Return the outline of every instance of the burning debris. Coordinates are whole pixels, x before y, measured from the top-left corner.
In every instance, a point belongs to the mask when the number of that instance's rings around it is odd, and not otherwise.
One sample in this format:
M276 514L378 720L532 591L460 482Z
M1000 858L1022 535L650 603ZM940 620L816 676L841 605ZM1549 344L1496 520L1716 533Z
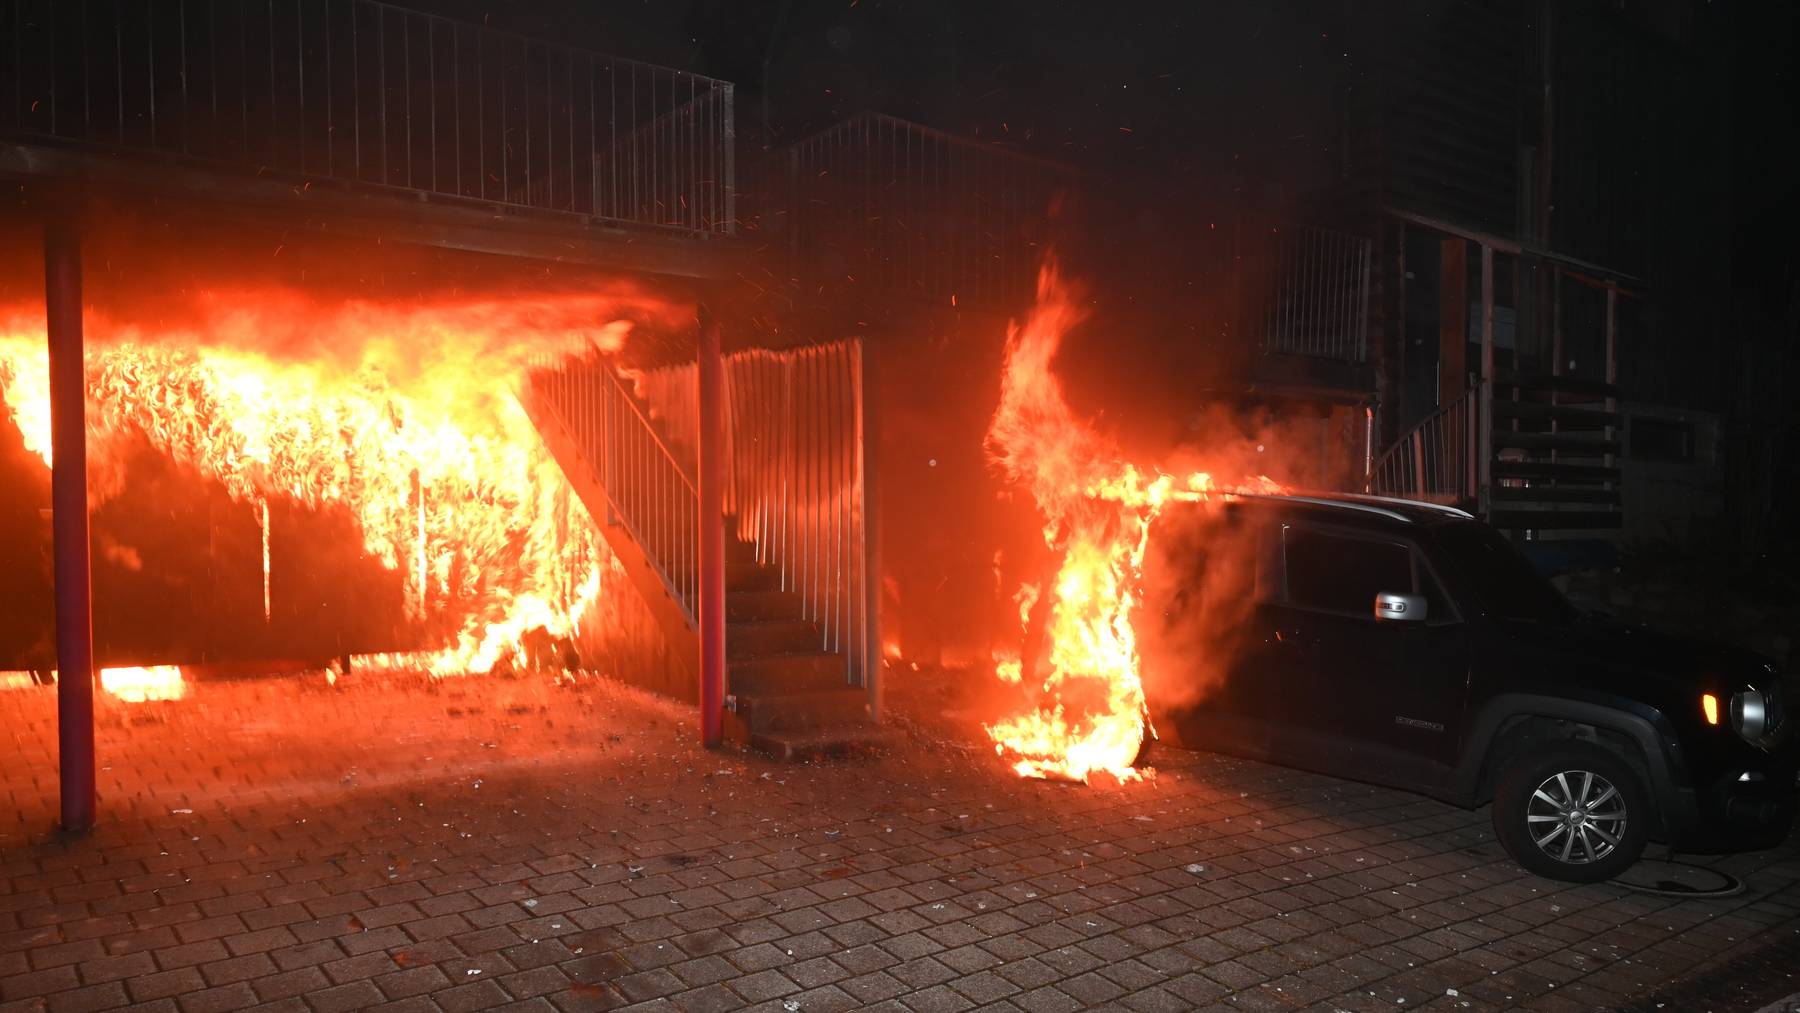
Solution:
M1281 486L1263 475L1221 485L1206 471L1179 477L1126 462L1116 444L1073 414L1052 366L1064 336L1086 317L1053 262L1040 272L1037 302L1024 321L1008 330L1000 400L986 437L990 459L1008 481L1028 487L1044 520L1044 542L1059 559L1052 579L1022 586L1016 597L1027 649L996 657L996 674L1004 681L1021 683L1035 699L1035 708L986 726L997 750L1021 776L1086 780L1099 771L1128 782L1141 776L1134 767L1149 723L1132 614L1141 601L1143 565L1152 523L1171 502L1209 502L1239 492L1275 492Z
M100 673L101 686L105 691L121 701L137 703L152 701L180 700L185 694L185 685L179 665L109 668L102 669Z
M660 313L665 307L628 289L589 295L537 296L516 303L472 300L416 306L356 303L322 306L282 290L203 296L195 323L150 331L90 316L87 372L91 499L101 503L124 492L124 456L143 443L249 506L262 526L263 618L269 620L269 503L342 511L356 522L365 556L404 576L406 614L424 653L366 659L422 667L438 675L544 665L570 639L599 596L607 554L597 532L513 396L532 361L618 349L634 318ZM0 316L0 393L30 452L51 463L42 310L21 308ZM122 698L179 695L179 669L111 669L106 688Z
M182 700L186 695L187 685L180 665L109 667L99 670L100 688L115 699L127 703ZM0 672L0 689L22 689L33 685L53 685L58 674L55 669Z

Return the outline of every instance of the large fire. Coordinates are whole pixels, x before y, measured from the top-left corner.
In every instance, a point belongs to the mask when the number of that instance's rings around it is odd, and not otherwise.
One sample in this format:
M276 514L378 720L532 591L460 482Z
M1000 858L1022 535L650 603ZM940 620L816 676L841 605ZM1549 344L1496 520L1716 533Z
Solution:
M108 321L89 310L87 370L91 498L98 501L120 492L114 468L124 446L143 439L178 464L220 484L259 515L264 529L264 614L267 618L268 503L273 500L346 510L358 521L367 555L404 575L408 616L437 647L407 660L438 674L489 671L509 657L522 657L530 634L569 637L598 594L605 555L598 535L514 396L529 366L547 357L617 350L636 317L668 317L668 307L628 290L403 306L356 302L322 305L285 291L205 294L191 323L154 329ZM45 337L41 307L0 313L0 394L32 453L51 463Z
M1039 690L1037 707L986 727L999 752L1021 776L1087 780L1097 770L1127 781L1141 776L1133 766L1142 746L1148 718L1132 615L1140 601L1143 562L1153 522L1169 503L1204 501L1241 492L1278 492L1278 484L1260 475L1222 486L1204 471L1179 477L1126 462L1116 444L1073 414L1052 365L1064 335L1085 316L1052 262L1040 272L1037 302L1022 324L1009 328L1000 398L986 438L989 456L1009 481L1027 486L1045 520L1043 538L1061 560L1050 586L1024 585L1017 594L1021 624L1031 637L1033 610L1047 615L1042 637L1046 645L1030 671L1024 671L1021 656L1007 652L997 657L996 673L1007 682L1027 681Z

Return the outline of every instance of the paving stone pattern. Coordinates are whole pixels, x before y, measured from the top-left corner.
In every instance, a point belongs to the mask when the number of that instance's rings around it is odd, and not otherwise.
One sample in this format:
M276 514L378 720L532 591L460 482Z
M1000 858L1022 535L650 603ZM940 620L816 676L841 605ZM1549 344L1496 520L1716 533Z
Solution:
M887 755L804 765L699 749L688 710L607 682L497 679L346 682L295 679L198 685L179 703L100 706L101 826L77 838L57 834L54 689L0 691L0 1012L108 1010L562 1010L1195 1010L1596 1009L1629 1006L1800 932L1800 848L1715 860L1751 885L1734 899L1676 902L1612 885L1569 887L1529 877L1502 855L1482 812L1470 813L1398 792L1202 753L1161 752L1153 781L1085 787L1018 780L977 744L915 737Z

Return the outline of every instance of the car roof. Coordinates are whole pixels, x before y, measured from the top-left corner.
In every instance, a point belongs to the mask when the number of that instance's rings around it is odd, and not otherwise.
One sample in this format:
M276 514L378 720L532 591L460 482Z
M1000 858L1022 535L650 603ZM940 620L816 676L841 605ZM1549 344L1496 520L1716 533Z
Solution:
M1275 506L1289 506L1320 515L1332 515L1343 520L1383 521L1388 523L1412 525L1474 520L1474 515L1457 508L1429 502L1360 494L1328 492L1299 494L1240 494L1238 500L1266 503Z

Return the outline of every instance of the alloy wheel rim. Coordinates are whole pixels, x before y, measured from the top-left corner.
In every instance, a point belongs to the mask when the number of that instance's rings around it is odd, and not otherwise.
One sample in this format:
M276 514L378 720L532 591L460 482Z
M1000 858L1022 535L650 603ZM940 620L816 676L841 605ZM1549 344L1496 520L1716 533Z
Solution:
M1548 776L1533 792L1526 811L1527 827L1535 844L1543 853L1563 864L1583 865L1604 859L1617 849L1626 831L1628 814L1624 799L1616 785L1593 771L1567 770Z

